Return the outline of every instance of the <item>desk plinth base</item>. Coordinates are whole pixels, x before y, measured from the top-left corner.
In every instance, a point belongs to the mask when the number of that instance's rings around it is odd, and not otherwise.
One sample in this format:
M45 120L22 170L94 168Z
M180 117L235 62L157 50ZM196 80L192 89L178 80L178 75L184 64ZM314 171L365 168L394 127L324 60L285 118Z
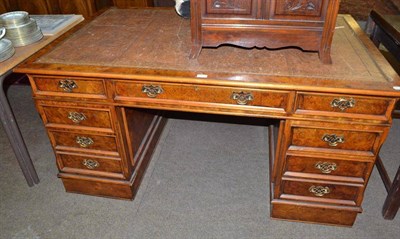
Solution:
M361 212L361 208L357 207L335 206L331 206L314 204L299 202L283 200L272 200L271 205L271 217L275 219L289 220L294 221L300 221L310 223L326 224L330 225L343 226L351 226L354 224L357 214Z

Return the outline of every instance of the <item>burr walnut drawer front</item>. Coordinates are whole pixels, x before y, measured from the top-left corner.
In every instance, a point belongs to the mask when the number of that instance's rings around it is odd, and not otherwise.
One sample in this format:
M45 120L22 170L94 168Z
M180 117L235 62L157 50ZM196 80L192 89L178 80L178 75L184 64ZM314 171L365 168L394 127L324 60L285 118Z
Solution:
M302 174L314 174L316 178L320 177L321 175L332 176L341 176L341 181L344 180L342 177L351 177L350 182L355 180L361 183L365 182L365 180L369 171L373 166L373 162L361 161L356 161L335 159L329 158L330 159L325 159L314 157L296 156L290 155L286 157L286 162L284 171L285 171L284 175L289 176L299 176Z
M79 133L72 132L56 131L49 130L48 133L53 146L57 150L72 150L85 151L97 153L102 153L99 151L103 151L105 153L113 155L118 155L117 150L117 146L116 137L112 135L98 135L90 133L83 132Z
M210 103L236 105L242 105L266 107L282 111L286 109L288 103L289 91L258 90L215 86L196 86L196 85L148 83L144 84L139 82L135 82L115 81L116 100L155 101L162 103L167 102L180 101L182 104L191 102L202 103Z
M345 130L334 128L324 127L326 128L300 127L292 127L292 135L291 146L303 148L305 147L314 148L322 148L334 150L346 150L363 151L369 154L370 153L375 154L379 143L377 139L379 136L379 132L375 132L352 130Z
M374 97L362 97L347 95L332 94L332 95L312 93L303 93L299 92L296 101L296 114L332 115L332 112L341 117L366 117L366 115L377 116L388 118L390 116L391 110L395 103L394 99Z
M73 78L41 77L33 77L33 84L32 86L35 94L42 95L63 96L72 97L95 98L106 98L105 88L103 80L99 79L79 78Z
M101 176L121 178L122 176L122 171L121 162L120 158L103 156L86 155L82 154L64 153L57 153L57 163L59 167L60 171L70 173L75 173L91 175L97 176Z
M112 129L111 118L111 113L109 108L102 108L80 107L73 107L61 105L48 105L42 104L38 106L44 114L43 121L44 119L45 124L51 125L58 124L64 125L83 126L92 127L105 128Z
M306 200L315 201L323 201L328 199L339 200L351 201L346 203L348 204L357 205L357 200L363 189L362 185L352 184L344 185L346 184L335 184L330 182L318 181L300 181L284 180L282 187L282 193L281 197L288 199ZM347 202L338 201L337 203L345 203ZM334 200L330 202L335 203Z

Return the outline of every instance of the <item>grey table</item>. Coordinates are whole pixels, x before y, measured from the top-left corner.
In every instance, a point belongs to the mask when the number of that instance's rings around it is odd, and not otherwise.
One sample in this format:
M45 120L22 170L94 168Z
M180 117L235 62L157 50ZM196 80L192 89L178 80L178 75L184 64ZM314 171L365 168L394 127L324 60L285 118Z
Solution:
M5 89L4 84L5 79L11 74L13 69L20 63L44 47L64 33L82 21L83 21L83 17L79 15L75 20L63 25L61 29L58 29L57 33L51 35L47 35L39 41L30 45L16 48L15 54L10 58L5 61L0 63L0 114L1 122L8 137L12 148L21 169L29 186L33 186L40 181L20 131L9 103Z

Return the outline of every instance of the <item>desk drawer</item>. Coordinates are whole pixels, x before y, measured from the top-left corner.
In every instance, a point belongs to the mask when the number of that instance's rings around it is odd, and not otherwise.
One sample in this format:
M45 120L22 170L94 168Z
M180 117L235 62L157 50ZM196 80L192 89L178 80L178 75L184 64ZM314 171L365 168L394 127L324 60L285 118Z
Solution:
M42 111L44 115L43 119L45 124L57 124L79 126L95 127L100 128L112 129L111 118L111 113L109 108L101 108L79 107L73 107L62 105L52 105L40 104L39 107Z
M122 178L122 171L121 162L120 158L99 156L87 155L80 154L64 153L57 153L57 161L60 171L70 173L76 173L97 176Z
M354 181L354 178L361 182L365 182L369 171L373 166L373 162L363 162L346 160L332 159L325 159L310 157L299 156L295 156L289 155L286 160L285 171L284 175L289 176L299 176L299 173L304 174L314 174L316 178L320 177L321 175L332 176L351 177L350 181ZM345 180L343 177L341 180Z
M376 150L376 145L378 134L377 132L371 132L351 130L344 130L325 127L327 128L299 127L292 127L292 140L291 145L300 147L323 148L335 150L349 150L370 152L374 154Z
M390 114L391 110L395 103L395 100L386 98L372 97L360 97L348 95L332 94L332 95L312 93L298 93L296 101L296 114L332 115L332 111L336 115L342 117L352 117L359 115L358 117L365 115L379 116L388 118Z
M334 199L329 201L335 204L334 200L341 200L352 201L348 203L355 205L357 204L357 200L363 188L360 184L360 186L340 184L329 183L321 181L295 181L283 180L282 198L287 198L296 199L295 196L301 196L297 198L299 200L307 200L307 196L310 201L320 201L322 202L329 199ZM341 201L336 202L338 203L341 204Z
M80 133L69 132L53 131L49 130L48 133L53 146L56 149L63 150L67 150L91 151L95 150L99 152L96 153L101 153L101 151L109 154L118 155L117 150L117 144L115 136L105 135L97 135L84 132Z
M33 84L32 86L35 93L38 94L60 96L76 97L93 98L106 98L106 93L103 80L99 79L75 78L37 77L33 77Z
M161 102L170 101L193 102L213 103L220 104L242 105L266 107L285 110L288 103L289 92L283 91L262 90L235 88L225 87L170 84L148 83L115 81L116 100L156 101Z

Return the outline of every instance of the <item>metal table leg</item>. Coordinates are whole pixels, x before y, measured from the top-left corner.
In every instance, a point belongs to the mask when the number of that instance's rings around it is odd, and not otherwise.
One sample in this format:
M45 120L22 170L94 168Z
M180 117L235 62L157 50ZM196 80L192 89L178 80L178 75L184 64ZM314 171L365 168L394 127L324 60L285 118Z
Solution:
M15 154L21 169L29 186L33 186L39 183L39 178L33 164L26 147L14 116L9 104L3 84L5 79L12 72L11 70L6 73L0 76L0 117L6 133L10 141L13 150Z

